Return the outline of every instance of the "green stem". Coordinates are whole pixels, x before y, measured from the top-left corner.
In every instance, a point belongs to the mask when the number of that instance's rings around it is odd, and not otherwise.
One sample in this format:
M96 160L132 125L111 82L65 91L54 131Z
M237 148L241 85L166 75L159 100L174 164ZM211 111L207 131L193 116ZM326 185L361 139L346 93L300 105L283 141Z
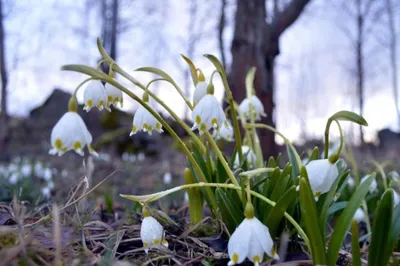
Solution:
M332 120L330 117L327 122L324 135L325 135L324 152L324 159L327 159L328 158L329 142L329 132L330 126L332 122Z
M340 135L340 142L337 152L337 153L339 156L343 148L344 138L343 131L341 126L339 122L340 121L334 120L336 123L338 127Z
M121 194L120 196L129 200L137 202L141 202L137 199L150 199L142 202L151 202L148 200L157 200L172 193L182 190L187 189L198 187L217 187L222 188L233 189L239 191L239 194L242 190L242 187L232 184L208 183L199 183L195 184L183 185L165 191L145 196L125 195ZM284 215L287 220L292 224L304 241L309 250L311 250L310 242L306 234L301 227L295 220L295 219L286 212L285 211ZM261 194L254 191L250 190L251 195L258 198L262 200L273 207L277 204L273 201L266 197Z
M387 177L382 166L381 165L381 164L374 160L371 160L371 162L377 169L381 175L383 184L385 191L388 187L387 180Z
M93 80L93 78L91 77L89 78L88 78L83 81L78 85L74 91L73 96L76 97L78 90L86 83L91 80Z
M203 154L206 153L206 148L197 136L175 112L170 108L158 97L150 91L148 91L149 96L153 98L156 101L175 119L192 138L201 150ZM138 87L145 91L146 87L130 75L119 66L107 53L104 49L102 45L100 39L97 40L98 48L103 58L112 65L115 71ZM166 81L170 83L170 81L161 77L160 79L155 79L158 81Z
M281 137L285 142L285 144L289 146L293 151L296 151L292 143L281 133L277 130L271 126L263 124L257 123L253 124L247 124L246 127L249 128L261 128L269 130L275 133ZM299 155L295 152L295 158L297 163L301 168L302 162Z
M370 233L371 233L372 230L371 227L369 215L368 208L365 198L362 202L363 209L365 213L366 218L365 220L367 228L367 232Z
M239 185L234 175L227 162L225 158L218 147L216 143L209 132L207 131L206 130L205 134L207 137L209 142L213 148L216 154L224 168L229 178L233 184L238 186Z

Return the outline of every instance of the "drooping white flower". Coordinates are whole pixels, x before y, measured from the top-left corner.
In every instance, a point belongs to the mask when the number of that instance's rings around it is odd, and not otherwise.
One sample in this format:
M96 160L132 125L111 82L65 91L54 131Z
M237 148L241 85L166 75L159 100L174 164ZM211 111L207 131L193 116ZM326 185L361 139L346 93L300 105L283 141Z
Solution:
M230 259L227 265L233 265L241 263L247 258L253 262L255 266L259 265L262 260L265 252L269 256L279 261L279 256L276 254L273 241L269 232L269 229L255 217L251 218L245 218L240 225L239 225L231 236L228 243L228 251Z
M224 112L220 104L216 98L212 94L208 94L202 98L198 103L194 109L192 113L192 117L194 124L191 130L199 130L200 135L212 128L219 129L226 122L226 117Z
M107 106L107 94L105 88L101 82L102 81L96 80L92 80L87 86L84 91L84 105L85 103L84 109L88 112L92 109L90 108L96 107L101 111L104 107L108 110L109 110Z
M134 116L132 129L130 135L131 136L141 130L145 131L143 132L148 132L149 135L152 135L152 131L154 130L160 133L162 133L163 132L161 123L146 109L142 106L140 106L137 110ZM148 105L154 110L155 110L153 106L147 102Z
M336 164L332 164L328 159L317 159L319 160L314 160L308 163L306 167L311 188L313 192L314 196L318 198L320 195L325 193L329 191L332 185L338 176L338 172Z
M227 119L225 124L218 130L214 130L213 134L215 138L216 139L218 140L222 138L223 139L230 142L231 141L233 141L233 128L231 124Z
M83 156L83 149L87 144L90 153L96 156L97 154L91 146L92 137L85 124L82 118L75 112L70 111L64 114L59 120L53 128L51 134L51 141L52 149L48 152L53 155L57 154L60 156L69 150L73 150L79 154Z
M193 98L193 102L194 106L198 104L198 103L203 97L207 95L207 88L208 84L204 81L199 81L196 86L194 91Z
M353 177L351 176L349 176L347 180L347 182L350 187L354 187L355 183L355 181Z
M166 172L163 176L163 180L164 184L168 185L169 184L172 182L172 176L170 172Z
M361 222L365 222L366 218L365 212L364 212L362 208L358 208L356 211L356 212L353 217L353 220L357 221L358 223Z
M373 193L377 191L378 189L376 180L374 179L371 184L369 190L370 193ZM360 183L360 184L366 181L369 176L370 175L365 175L365 176L361 178Z
M247 119L257 121L261 119L261 116L266 116L265 112L264 111L264 107L262 103L257 96L254 95L249 98L245 98L241 103L239 106L240 111L244 114Z
M105 86L105 88L107 96L107 106L109 109L111 105L117 106L116 105L118 102L122 108L123 104L123 95L121 90L120 90L114 86L108 83L106 83Z
M245 157L250 168L254 167L256 162L257 158L255 154L252 149L248 146L244 145L243 147L242 145L242 153ZM239 156L238 152L235 157L234 166L234 168L238 168L240 165Z
M163 228L161 224L154 218L149 215L143 218L141 228L140 234L142 242L143 242L143 247L145 248L145 252L148 253L148 250L152 247L157 246L161 244L164 246L168 247L168 243L165 238L165 233Z

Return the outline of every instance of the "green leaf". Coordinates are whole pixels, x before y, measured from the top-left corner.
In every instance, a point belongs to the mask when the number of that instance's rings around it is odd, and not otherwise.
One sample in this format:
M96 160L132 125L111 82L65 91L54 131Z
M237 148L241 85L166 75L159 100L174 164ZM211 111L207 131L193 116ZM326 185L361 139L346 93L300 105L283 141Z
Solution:
M358 232L358 226L357 221L353 220L352 223L352 232L351 236L352 250L352 265L355 266L361 266L361 256L359 243L358 238L359 233Z
M193 62L187 57L185 55L181 54L182 58L186 61L189 66L192 79L193 82L195 86L197 85L198 81L197 69Z
M327 215L328 213L328 216L333 214L343 209L347 206L348 202L346 201L342 201L340 202L336 202L334 203L330 206Z
M346 179L350 172L350 170L348 170L336 179L332 185L330 189L324 198L321 197L321 202L318 202L320 207L319 210L319 214L320 226L322 230L323 235L325 238L325 226L327 222L327 219L329 208L337 191L339 183L342 183L342 180Z
M397 204L394 210L393 216L393 220L391 232L389 240L389 245L388 243L389 250L393 250L394 249L396 244L399 239L400 233L400 204Z
M137 69L134 71L139 71L152 73L161 76L163 78L167 79L168 81L173 82L173 80L167 73L160 69L152 67L142 67Z
M235 230L235 229L241 222L244 218L242 204L235 204L235 202L240 202L237 196L237 193L234 193L229 196L229 192L223 190L217 187L216 192L216 199L220 210L222 215L223 220L226 225L231 233ZM236 195L236 200L235 198Z
M327 260L329 266L335 266L337 259L339 250L345 238L347 232L351 224L351 222L357 209L358 209L369 190L371 184L374 179L376 174L374 173L361 184L358 187L355 192L350 199L347 206L339 217L334 228L331 238L328 250L328 262Z
M294 180L299 175L300 171L301 161L299 156L297 152L292 145L286 145L289 161L292 166L292 180Z
M226 79L226 73L224 68L222 64L218 58L213 55L209 54L205 54L204 57L205 57L212 62L216 69L222 76L223 79Z
M73 71L88 75L94 78L104 80L111 79L111 77L104 73L94 68L83 65L76 65L70 64L72 65L65 65L61 67L61 70L69 71Z
M267 218L265 221L266 226L268 227L272 238L274 239L274 238L277 234L279 227L281 221L287 208L291 205L290 204L294 202L297 197L296 188L297 187L293 186L284 193L282 195L275 205L268 214Z
M331 120L335 120L350 121L359 124L359 125L368 126L368 124L366 120L361 116L353 112L347 111L339 111L330 117Z
M313 194L309 184L306 177L301 177L300 182L300 194L299 192L300 199L301 213L302 219L304 223L306 233L310 241L311 249L311 254L315 265L326 265L326 260L325 247L324 240L320 232L321 232L318 221L318 217L315 203Z
M393 189L387 189L384 193L380 202L374 214L374 222L372 230L371 243L369 247L368 266L376 266L387 265L391 251L389 246L389 242L392 225L393 205Z
M308 162L319 159L319 149L316 145L316 148L315 146L309 158Z

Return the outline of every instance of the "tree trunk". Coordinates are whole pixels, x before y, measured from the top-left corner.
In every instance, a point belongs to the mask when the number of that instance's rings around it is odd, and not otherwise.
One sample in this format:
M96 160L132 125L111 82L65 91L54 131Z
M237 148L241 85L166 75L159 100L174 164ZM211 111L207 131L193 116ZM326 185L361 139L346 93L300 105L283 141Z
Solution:
M119 5L118 4L118 0L102 0L101 5L102 27L102 38L104 47L109 54L112 59L116 60L117 54L118 25L119 19L118 9ZM108 73L109 69L104 63L102 68L105 73Z
M359 103L359 107L360 115L363 116L364 98L364 74L363 51L363 36L364 18L361 12L361 0L357 0L357 42L356 46L357 66L357 91ZM360 141L360 145L364 144L363 126L359 125Z
M394 13L392 4L391 0L387 0L386 3L387 10L388 16L388 26L390 34L390 41L389 45L390 53L390 60L392 71L392 80L393 94L396 111L398 129L400 129L400 109L398 95L398 82L397 75L398 71L397 60L397 38L395 25L394 18Z
M237 6L234 35L231 48L232 58L232 63L230 72L228 78L234 99L239 103L244 99L246 94L245 85L245 78L248 70L253 66L257 67L254 84L256 94L264 104L265 112L269 115L260 122L275 127L274 116L275 66L275 59L279 52L279 39L281 35L300 15L309 0L293 0L283 11L276 14L273 21L267 25L266 20L266 6L264 0L237 0ZM266 157L277 155L277 148L274 133L266 130L258 130L263 152Z
M1 99L0 122L0 152L4 152L6 145L6 139L8 131L8 122L7 99L7 83L8 83L5 60L5 34L4 27L3 6L3 2L4 1L0 0L0 65L1 87Z

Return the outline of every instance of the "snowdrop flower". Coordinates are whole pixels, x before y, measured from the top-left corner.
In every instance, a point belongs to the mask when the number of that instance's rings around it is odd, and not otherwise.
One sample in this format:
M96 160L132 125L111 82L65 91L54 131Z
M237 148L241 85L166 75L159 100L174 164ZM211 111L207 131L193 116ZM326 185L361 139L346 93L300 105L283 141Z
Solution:
M140 234L142 242L143 242L143 247L145 248L145 252L148 253L148 250L152 247L157 246L161 244L166 247L168 247L168 243L165 238L165 235L164 230L162 226L155 218L151 217L151 216L148 210L144 206L143 211L143 215L144 217L142 221Z
M204 81L199 81L196 86L194 92L193 99L193 103L195 107L201 99L205 96L207 95L207 88L208 84Z
M111 105L117 106L116 105L118 102L122 108L123 104L123 96L122 91L117 88L114 86L108 83L106 83L105 86L105 88L107 96L107 108L110 108Z
M242 222L235 230L231 236L228 243L228 251L230 259L227 265L233 265L241 263L247 258L254 263L254 265L258 266L264 257L264 253L266 253L271 257L279 261L279 256L277 255L275 250L273 241L269 232L269 229L255 217L252 214L252 217L246 215L246 218Z
M254 95L249 98L245 98L241 103L239 106L240 111L244 114L247 119L257 121L261 119L261 116L265 117L266 115L264 111L264 107L262 103L257 96Z
M377 185L377 183L375 179L374 179L371 184L369 190L370 193L376 192L378 190ZM370 175L366 175L360 180L360 184L364 182L369 176Z
M226 123L218 130L214 130L213 134L215 138L216 139L218 140L222 138L223 139L230 142L233 141L233 129L231 123L226 120Z
M317 159L319 160L314 160L310 162L306 165L306 169L308 174L309 181L314 195L317 199L320 195L325 193L329 191L332 185L338 176L338 172L337 168L336 163L332 163L327 159Z
M347 182L350 187L354 187L355 183L355 181L353 177L351 176L349 176L347 180Z
M131 136L141 130L143 130L143 132L148 132L149 135L152 135L152 131L154 130L160 133L162 133L163 132L161 123L146 109L142 106L140 106L136 112L134 116L132 129L130 135ZM153 106L147 102L148 105L154 110L155 110Z
M200 134L201 135L212 128L219 129L226 121L225 114L220 104L216 98L212 94L208 94L202 98L199 102L194 109L192 113L192 117L194 124L192 130L198 129Z
M252 150L249 146L244 145L243 147L242 145L242 154L244 155L247 160L248 165L250 168L254 166L256 162L256 156ZM238 152L235 157L234 166L234 168L238 168L240 165L239 156Z
M108 111L108 108L106 104L107 102L107 94L105 88L101 82L102 81L96 80L92 80L85 89L84 92L84 105L85 103L84 109L88 112L92 109L90 108L96 107L101 111L105 106Z
M21 171L22 175L26 177L30 176L32 172L32 166L29 164L24 164L23 166L22 164Z
M13 185L17 183L19 179L19 175L18 174L14 172L14 174L13 172L9 178L9 180L10 184L14 184Z
M163 180L164 184L168 185L169 184L172 182L172 176L170 172L166 172L163 177Z
M362 208L358 208L356 211L356 212L353 217L353 220L357 221L358 223L361 222L365 222L366 218L365 212L364 212Z
M82 118L75 112L69 111L63 115L53 128L51 134L51 140L52 148L49 152L52 156L57 154L60 156L69 150L73 150L79 154L83 156L83 149L87 144L90 153L96 156L97 154L91 146L92 137L85 124Z
M52 178L52 173L50 169L48 168L46 168L43 173L43 179L46 181L50 181Z

